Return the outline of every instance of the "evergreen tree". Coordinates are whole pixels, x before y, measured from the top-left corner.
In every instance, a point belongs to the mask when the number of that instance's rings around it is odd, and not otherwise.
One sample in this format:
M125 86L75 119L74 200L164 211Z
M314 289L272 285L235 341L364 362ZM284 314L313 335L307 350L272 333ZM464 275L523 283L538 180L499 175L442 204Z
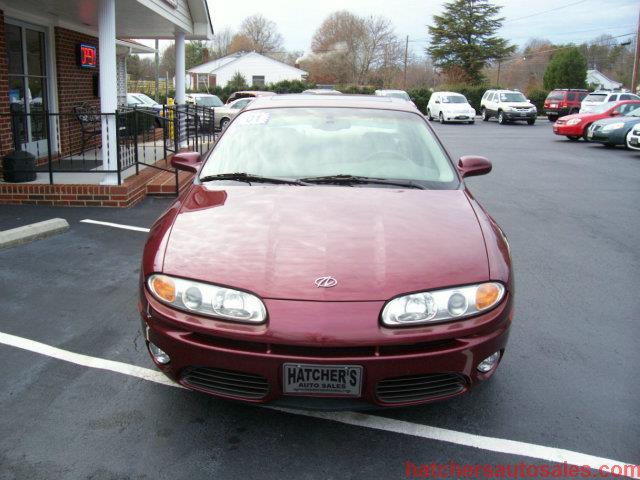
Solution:
M504 18L497 16L502 7L493 5L487 0L455 0L446 4L444 13L433 17L434 26L428 26L428 30L431 37L431 44L426 50L431 57L434 65L443 69L446 73L452 70L458 77L462 72L468 82L479 83L483 81L482 70L490 60L496 60L509 56L515 51L516 46L509 46L507 40L494 35L501 26Z
M585 58L577 47L572 46L567 48L563 48L555 52L545 71L543 79L544 89L551 90L557 88L585 88L587 69L587 63Z

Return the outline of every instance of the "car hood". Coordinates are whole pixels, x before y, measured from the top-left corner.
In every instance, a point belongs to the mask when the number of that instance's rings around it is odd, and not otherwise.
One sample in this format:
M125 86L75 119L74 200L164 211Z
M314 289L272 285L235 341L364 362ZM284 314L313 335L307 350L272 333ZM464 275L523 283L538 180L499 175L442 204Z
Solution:
M322 186L303 187L267 185L216 187L209 184L193 186L174 222L165 253L163 268L164 273L232 287L253 292L264 298L328 301L362 301L385 300L402 293L486 281L489 275L486 249L478 221L464 190L412 190L389 188ZM317 288L314 280L322 276L333 276L339 284L332 288Z
M632 125L640 122L640 117L626 116L619 116L617 117L606 118L595 122L599 125L604 126L610 124L618 123L622 122L626 125Z

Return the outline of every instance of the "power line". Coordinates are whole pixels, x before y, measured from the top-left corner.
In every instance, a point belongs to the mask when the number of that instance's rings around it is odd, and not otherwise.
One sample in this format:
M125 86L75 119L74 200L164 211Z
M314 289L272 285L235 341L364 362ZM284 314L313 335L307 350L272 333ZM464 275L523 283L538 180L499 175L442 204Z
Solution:
M513 18L508 20L502 23L509 23L529 18L536 16L541 15L559 10L583 3L589 0L579 0L579 1L567 4L551 9L534 13L520 17Z

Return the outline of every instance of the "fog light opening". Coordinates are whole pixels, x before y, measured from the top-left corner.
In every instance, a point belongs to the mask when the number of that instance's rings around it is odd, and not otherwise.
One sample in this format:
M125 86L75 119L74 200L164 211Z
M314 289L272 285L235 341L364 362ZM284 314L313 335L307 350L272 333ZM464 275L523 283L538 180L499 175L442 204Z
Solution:
M163 365L169 363L170 359L169 355L153 343L149 341L148 346L149 350L152 356L156 362Z
M500 358L500 352L498 351L488 357L478 364L477 370L483 373L486 373L492 370L497 364Z

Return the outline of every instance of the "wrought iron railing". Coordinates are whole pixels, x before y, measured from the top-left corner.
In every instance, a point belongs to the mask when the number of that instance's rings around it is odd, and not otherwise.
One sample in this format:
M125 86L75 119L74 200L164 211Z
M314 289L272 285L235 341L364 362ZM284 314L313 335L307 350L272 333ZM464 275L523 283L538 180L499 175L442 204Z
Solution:
M33 108L27 113L13 107L9 114L0 114L0 129L10 126L11 136L0 135L0 153L3 157L11 152L27 152L34 157L35 167L17 168L6 160L2 161L2 174L6 181L13 181L10 176L35 170L36 174L48 175L48 183L81 183L59 174L116 174L118 184L122 184L124 178L140 172L144 167L174 172L178 192L178 175L175 169L157 165L160 160L166 159L172 154L184 150L198 151L204 155L214 144L217 138L213 110L207 107L190 105L174 106L163 106L161 110L137 107L120 109L114 113L102 113L87 105L79 105L71 112L59 113ZM112 143L115 136L115 152L108 148L103 148L102 141ZM115 163L110 156L115 154Z

